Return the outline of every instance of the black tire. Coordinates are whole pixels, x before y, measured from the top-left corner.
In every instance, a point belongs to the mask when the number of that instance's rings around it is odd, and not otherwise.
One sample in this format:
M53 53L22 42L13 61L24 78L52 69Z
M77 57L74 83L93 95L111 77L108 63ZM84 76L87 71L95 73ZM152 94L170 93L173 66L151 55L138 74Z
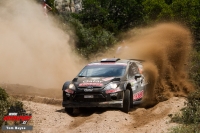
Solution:
M124 93L123 104L123 110L122 108L123 112L128 113L130 109L130 90L126 90Z
M74 114L73 113L73 108L65 108L65 111L70 115Z
M134 107L133 102L133 94L134 93L130 92L130 108L133 108Z

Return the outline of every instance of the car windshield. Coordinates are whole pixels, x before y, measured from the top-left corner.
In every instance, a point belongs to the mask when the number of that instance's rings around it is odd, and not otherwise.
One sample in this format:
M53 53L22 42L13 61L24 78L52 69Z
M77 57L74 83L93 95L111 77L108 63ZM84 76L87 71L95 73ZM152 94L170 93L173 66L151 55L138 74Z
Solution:
M78 75L80 77L114 77L123 76L125 72L126 68L126 65L120 65L122 64L118 65L111 65L113 64L109 65L108 64L106 65L88 65L85 67L83 69Z

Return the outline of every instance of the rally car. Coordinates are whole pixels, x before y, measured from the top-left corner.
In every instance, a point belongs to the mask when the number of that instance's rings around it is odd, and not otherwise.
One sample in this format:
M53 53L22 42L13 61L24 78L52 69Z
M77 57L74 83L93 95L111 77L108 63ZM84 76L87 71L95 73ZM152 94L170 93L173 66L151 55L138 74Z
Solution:
M143 71L142 60L132 59L107 58L100 61L93 62L86 65L74 79L70 81L65 82L62 89L63 93L63 100L62 105L67 113L73 113L73 108L90 107L111 107L120 108L126 113L128 113L130 108L135 104L140 104L142 99L144 95L145 90L147 87L146 77L144 76Z

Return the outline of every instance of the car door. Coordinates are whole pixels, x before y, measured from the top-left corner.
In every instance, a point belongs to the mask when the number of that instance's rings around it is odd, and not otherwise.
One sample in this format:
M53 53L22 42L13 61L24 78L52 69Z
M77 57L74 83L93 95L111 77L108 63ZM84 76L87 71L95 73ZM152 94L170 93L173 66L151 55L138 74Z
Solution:
M141 98L143 95L143 88L141 84L142 84L143 80L143 76L140 74L138 66L133 62L131 62L129 67L128 74L128 78L131 85L131 86L133 93L133 100L137 100Z

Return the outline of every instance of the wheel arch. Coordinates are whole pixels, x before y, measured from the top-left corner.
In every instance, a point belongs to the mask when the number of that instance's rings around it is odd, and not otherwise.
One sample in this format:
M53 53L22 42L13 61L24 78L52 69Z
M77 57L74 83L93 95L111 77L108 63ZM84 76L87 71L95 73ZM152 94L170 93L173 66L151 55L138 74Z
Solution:
M63 91L67 89L69 86L71 82L72 81L66 81L63 85L62 89Z

